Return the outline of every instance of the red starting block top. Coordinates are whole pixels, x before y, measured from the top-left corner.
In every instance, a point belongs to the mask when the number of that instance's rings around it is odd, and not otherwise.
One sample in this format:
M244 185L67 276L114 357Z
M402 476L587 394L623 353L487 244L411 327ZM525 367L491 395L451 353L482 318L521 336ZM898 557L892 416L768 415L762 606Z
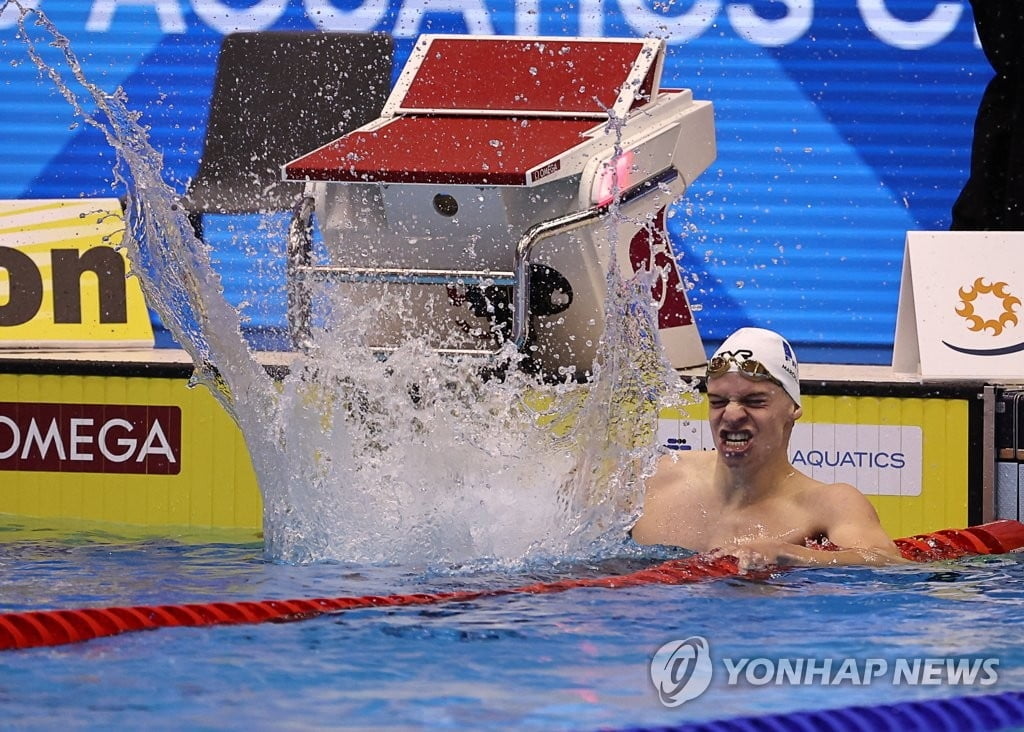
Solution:
M647 40L447 36L424 36L418 41L379 119L284 166L285 179L376 183L380 182L528 186L558 170L560 155L599 133L609 116L624 118L634 109L651 102L658 91L664 51L663 41Z
M535 39L425 36L415 49L381 115L407 113L529 114L534 115L608 117L611 112L622 118L632 109L651 100L660 79L660 42L640 40L586 40L563 38Z
M299 179L356 182L378 182L523 186L540 179L534 174L534 181L527 181L528 172L582 142L587 131L602 127L592 119L582 119L400 116L371 131L355 131L289 164L285 170L289 179Z

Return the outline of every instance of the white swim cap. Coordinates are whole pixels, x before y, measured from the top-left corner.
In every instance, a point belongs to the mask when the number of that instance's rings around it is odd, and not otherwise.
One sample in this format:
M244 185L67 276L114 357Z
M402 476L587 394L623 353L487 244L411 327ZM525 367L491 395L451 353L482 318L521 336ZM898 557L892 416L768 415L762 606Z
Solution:
M779 333L762 328L744 327L731 334L715 352L708 364L708 379L719 376L729 371L735 371L752 378L767 375L777 381L797 405L801 406L799 379L799 367L792 347Z

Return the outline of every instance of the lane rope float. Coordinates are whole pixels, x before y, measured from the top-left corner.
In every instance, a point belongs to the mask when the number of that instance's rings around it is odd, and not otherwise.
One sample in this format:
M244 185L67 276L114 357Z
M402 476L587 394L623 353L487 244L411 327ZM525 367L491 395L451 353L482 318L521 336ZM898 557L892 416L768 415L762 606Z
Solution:
M736 575L739 571L735 557L710 558L697 555L680 559L668 560L652 567L623 575L556 580L509 588L422 593L280 600L244 601L26 611L0 614L0 650L64 645L128 632L173 627L189 627L295 621L356 609L440 604L522 594L547 594L588 587L612 589L657 584L686 584ZM904 558L922 562L945 560L971 555L1001 554L1024 546L1024 524L1015 521L1004 520L961 530L951 529L895 540ZM755 577L771 574L766 571L747 575Z

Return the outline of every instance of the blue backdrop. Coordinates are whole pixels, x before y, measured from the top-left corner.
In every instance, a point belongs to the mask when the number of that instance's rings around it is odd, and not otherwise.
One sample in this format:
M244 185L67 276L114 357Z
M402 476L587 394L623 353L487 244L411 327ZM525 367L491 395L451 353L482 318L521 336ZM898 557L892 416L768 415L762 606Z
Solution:
M747 3L716 0L345 0L33 0L69 38L91 80L109 91L121 85L150 128L153 144L164 153L167 180L181 190L197 169L220 38L232 30L290 29L385 30L397 38L396 71L403 63L416 36L424 32L665 37L670 44L663 85L688 88L716 105L719 159L693 186L670 220L675 247L694 286L691 296L705 342L710 346L743 323L775 327L789 336L806 361L889 363L906 230L948 228L951 206L966 178L976 105L992 73L979 48L968 3L925 0L765 0ZM66 103L34 69L15 36L13 8L0 15L0 198L110 196L112 154L98 133L75 121ZM283 223L220 218L207 227L216 244L230 300L246 305L254 329L282 324Z

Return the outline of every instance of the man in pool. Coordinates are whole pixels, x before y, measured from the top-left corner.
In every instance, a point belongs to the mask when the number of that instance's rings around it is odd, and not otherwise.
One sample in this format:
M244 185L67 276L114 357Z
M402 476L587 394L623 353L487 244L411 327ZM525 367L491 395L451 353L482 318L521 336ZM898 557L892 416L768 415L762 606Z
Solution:
M852 484L826 484L802 473L789 462L788 447L794 423L802 414L797 360L789 343L776 332L758 328L742 328L728 337L709 362L706 381L710 425L716 450L673 453L662 457L647 486L643 515L632 529L632 537L641 544L676 545L717 556L733 555L744 569L773 565L887 564L901 562L899 552L882 527L873 506Z

